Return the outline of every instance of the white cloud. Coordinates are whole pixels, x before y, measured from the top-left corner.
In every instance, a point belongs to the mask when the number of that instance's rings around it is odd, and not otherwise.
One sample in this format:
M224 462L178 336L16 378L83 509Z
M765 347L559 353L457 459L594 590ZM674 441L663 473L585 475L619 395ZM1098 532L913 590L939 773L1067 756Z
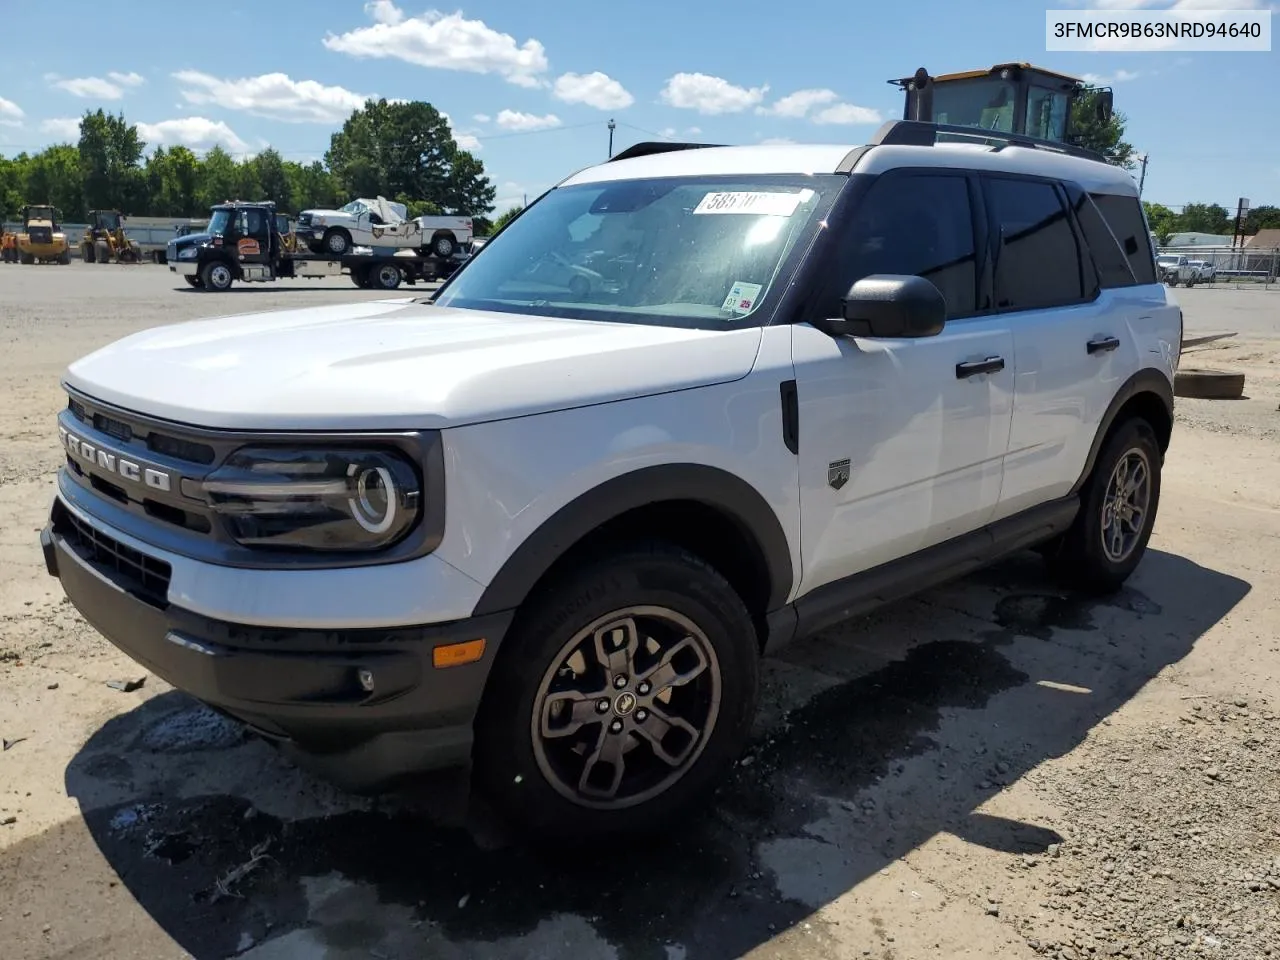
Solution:
M561 125L561 120L553 114L541 116L503 109L497 116L496 121L501 128L513 131L528 131L548 129Z
M195 70L183 70L172 75L179 83L181 96L187 103L195 105L216 105L227 109L244 111L257 116L289 122L309 122L335 124L344 120L354 111L364 107L367 95L353 92L339 86L326 86L314 80L294 80L284 73L271 73L249 78L223 79Z
M99 100L116 100L122 98L124 94L123 87L106 79L95 77L86 77L82 78L60 79L53 80L53 86L80 98Z
M696 126L692 126L687 128L685 132L689 135L698 135L702 133L702 129Z
M490 122L492 118L486 114L475 114L473 118L476 122L482 123L486 123Z
M554 96L564 102L584 104L602 110L614 110L627 108L634 103L634 96L626 90L620 82L599 71L587 74L565 73L555 80L553 91Z
M481 144L475 135L461 132L457 129L451 116L446 112L440 110L440 116L449 126L454 140L460 149L472 152L479 151Z
M884 121L878 110L846 103L837 103L818 112L812 118L814 123L826 125L835 124L876 124Z
M0 96L0 118L20 121L25 115L22 109L15 103Z
M1098 86L1106 86L1136 79L1141 75L1139 72L1120 69L1113 75L1104 75L1092 73L1086 73L1080 78L1087 84Z
M359 58L393 58L426 67L482 74L494 73L519 86L536 87L546 84L540 77L548 68L544 45L532 38L519 45L511 35L496 31L480 20L467 20L460 11L446 15L434 10L408 19L386 0L375 3L375 24L338 35L328 34L323 41L325 48Z
M781 98L771 105L758 107L755 113L788 118L802 118L814 107L832 103L838 100L838 94L832 90L823 88L800 90Z
M666 127L659 131L660 136L667 138L674 138L678 133L677 129L673 127Z
M249 146L223 121L213 121L203 117L188 117L161 121L155 124L137 123L139 135L151 146L163 146L182 145L195 149L207 149L215 145L221 145L234 152L246 152Z
M784 137L772 137L770 138L766 138L759 141L760 145L788 145L793 144L797 142L790 138Z
M42 121L39 128L41 132L55 136L63 140L78 140L80 135L80 118L52 118Z
M399 24L403 19L403 13L394 4L391 0L369 0L364 7L366 13L376 22L392 26Z
M671 106L683 109L693 109L703 114L710 115L741 112L760 103L769 89L767 84L753 88L746 88L732 84L723 78L697 73L682 73L670 77L661 93L661 100Z
M113 72L106 74L109 80L122 87L136 87L145 83L145 78L136 72L125 73Z

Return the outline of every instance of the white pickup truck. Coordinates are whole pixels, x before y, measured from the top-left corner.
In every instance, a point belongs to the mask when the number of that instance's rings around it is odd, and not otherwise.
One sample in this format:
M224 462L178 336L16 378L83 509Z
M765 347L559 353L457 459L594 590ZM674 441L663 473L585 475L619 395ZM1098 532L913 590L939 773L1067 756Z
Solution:
M1190 288L1199 283L1213 282L1217 271L1209 262L1201 260L1193 260L1184 255L1163 254L1157 257L1157 268L1161 281L1171 286L1176 286L1181 283Z
M414 249L446 259L471 243L473 232L472 218L463 216L426 216L410 219L405 205L378 197L374 199L360 198L352 201L337 210L304 210L298 215L297 236L315 253L325 253L337 257L345 256L356 246Z

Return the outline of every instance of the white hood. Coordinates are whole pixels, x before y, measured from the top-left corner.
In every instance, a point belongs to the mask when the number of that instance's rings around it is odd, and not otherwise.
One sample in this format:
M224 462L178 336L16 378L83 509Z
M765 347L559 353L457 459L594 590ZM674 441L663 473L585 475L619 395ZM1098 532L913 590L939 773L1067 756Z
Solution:
M193 425L231 429L389 429L438 428L515 417L731 381L746 376L755 361L761 330L701 331L635 324L552 319L438 307L396 299L236 316L159 327L126 337L69 365L64 382L91 397L136 412Z

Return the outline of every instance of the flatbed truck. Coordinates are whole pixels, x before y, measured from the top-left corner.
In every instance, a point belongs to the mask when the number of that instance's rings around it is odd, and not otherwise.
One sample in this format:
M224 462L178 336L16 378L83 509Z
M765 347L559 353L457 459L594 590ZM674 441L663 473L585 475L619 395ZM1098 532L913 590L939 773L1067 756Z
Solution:
M234 282L273 282L280 279L319 278L348 275L358 288L394 290L401 285L445 279L459 266L457 259L426 256L415 250L396 250L388 248L355 248L340 257L289 249L278 229L276 209L273 202L231 201L213 206L206 231L169 240L165 258L172 273L180 274L191 287L211 292L227 291Z

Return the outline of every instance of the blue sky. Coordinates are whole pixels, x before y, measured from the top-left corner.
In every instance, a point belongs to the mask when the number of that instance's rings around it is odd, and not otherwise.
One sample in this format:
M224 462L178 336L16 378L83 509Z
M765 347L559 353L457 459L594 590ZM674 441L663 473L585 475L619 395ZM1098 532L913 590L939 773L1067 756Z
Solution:
M55 6L0 0L5 36L51 38L51 42L7 44L0 79L0 153L8 155L75 138L74 121L88 108L123 112L151 144L185 143L200 151L217 141L241 154L271 145L293 160L319 159L343 118L368 95L428 100L449 116L460 141L483 161L498 190L498 209L535 195L571 171L606 158L609 117L616 118L615 149L657 136L735 144L785 139L801 142L863 142L881 120L901 116L901 93L885 82L924 65L936 74L1018 59L1113 83L1117 109L1129 116L1128 139L1151 156L1144 198L1172 205L1194 202L1280 204L1280 140L1275 119L1280 53L1045 52L1045 7L1084 6L1084 0L1037 4L1018 0L917 0L910 4L811 0L801 5L745 0L698 9L690 0L561 0L552 4L489 0L433 9L407 0L219 0L211 6L133 0L124 5L68 0ZM1090 6L1266 8L1267 0L1098 0Z

